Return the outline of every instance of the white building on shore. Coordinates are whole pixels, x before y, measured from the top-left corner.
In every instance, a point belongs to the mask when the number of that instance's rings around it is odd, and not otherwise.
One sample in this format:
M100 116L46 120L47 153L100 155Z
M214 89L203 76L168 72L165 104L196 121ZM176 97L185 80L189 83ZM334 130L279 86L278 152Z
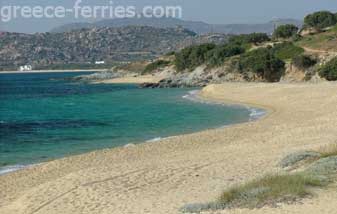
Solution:
M98 65L105 64L105 61L96 61L95 64Z
M25 66L20 66L19 69L21 71L31 71L32 70L32 66L30 65L23 65Z

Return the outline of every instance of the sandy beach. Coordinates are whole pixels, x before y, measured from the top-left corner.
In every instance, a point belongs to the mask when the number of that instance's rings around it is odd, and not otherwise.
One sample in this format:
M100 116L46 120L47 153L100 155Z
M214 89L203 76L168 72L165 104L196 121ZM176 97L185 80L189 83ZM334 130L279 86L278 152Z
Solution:
M261 107L268 110L268 115L258 121L173 137L156 142L121 148L103 150L53 161L23 170L0 176L0 214L75 214L79 213L102 214L170 214L179 213L179 208L188 203L208 202L215 200L224 189L232 185L249 180L265 174L279 171L277 164L280 159L291 152L314 149L337 141L337 83L301 84L228 83L219 85L211 85L203 89L200 96L210 100ZM316 197L306 199L300 204L284 204L277 208L266 207L261 209L249 210L244 209L228 210L219 213L278 213L335 214L337 209L337 186L332 186L327 189L317 191Z
M105 80L104 80L93 82L98 84L101 83L105 84L109 84L116 83L114 84L123 83L133 84L152 83L157 83L163 79L165 78L165 76L159 75L143 75L139 76L128 76L117 78Z

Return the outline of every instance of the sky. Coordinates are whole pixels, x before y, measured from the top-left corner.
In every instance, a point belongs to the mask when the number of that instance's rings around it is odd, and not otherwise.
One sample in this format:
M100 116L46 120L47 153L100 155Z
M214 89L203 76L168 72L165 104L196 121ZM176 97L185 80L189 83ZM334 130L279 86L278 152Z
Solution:
M113 6L134 6L137 8L141 8L145 6L182 6L182 20L201 21L212 24L227 24L250 23L264 23L272 20L276 18L290 18L302 20L305 15L312 12L322 10L329 10L337 13L337 0L113 0ZM22 32L26 33L45 32L53 28L67 23L82 22L90 22L97 21L100 19L86 18L74 18L74 14L61 18L18 18L5 22L0 20L0 31ZM4 7L11 6L41 6L45 8L47 6L61 6L72 9L76 0L0 0L0 7L1 11ZM105 5L109 5L110 0L82 0L82 5L94 6ZM4 12L1 13L1 17L4 17Z

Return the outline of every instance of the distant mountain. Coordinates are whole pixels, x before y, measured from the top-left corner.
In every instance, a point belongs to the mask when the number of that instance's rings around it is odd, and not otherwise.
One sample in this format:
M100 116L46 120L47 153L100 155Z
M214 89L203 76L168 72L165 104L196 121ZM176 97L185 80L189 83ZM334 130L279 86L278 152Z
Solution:
M93 23L75 23L63 25L59 27L52 29L51 32L67 32L84 28L105 27L114 27L137 26L148 26L160 28L174 28L178 26L188 29L195 32L199 34L219 33L226 34L246 34L256 32L261 32L271 34L274 30L275 26L282 24L294 24L298 26L302 25L302 21L291 19L280 19L272 21L267 23L257 24L230 24L226 25L216 24L209 24L202 22L191 21L187 21L179 19L171 18L130 18L126 18L124 19L116 19L104 20Z
M150 59L171 51L174 51L192 44L198 44L206 42L213 42L218 43L227 41L228 35L211 35L197 36L194 32L181 28L166 28L166 29L142 26L128 26L130 27L110 28L101 28L83 29L69 32L59 33L40 33L36 34L4 33L0 34L0 70L16 67L20 65L29 64L34 66L32 67L45 66L53 64L87 63L99 60L104 60L108 62L127 61L146 59Z

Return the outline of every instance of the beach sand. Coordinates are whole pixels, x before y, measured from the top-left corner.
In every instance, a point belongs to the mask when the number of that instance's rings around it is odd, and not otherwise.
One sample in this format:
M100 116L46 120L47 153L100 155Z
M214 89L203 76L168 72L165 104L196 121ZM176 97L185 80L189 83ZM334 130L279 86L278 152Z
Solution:
M208 202L215 200L224 189L232 185L252 179L265 174L280 171L276 166L281 158L290 153L301 150L316 149L323 145L336 142L337 138L337 83L303 84L249 84L229 83L220 85L211 85L202 90L201 96L208 99L230 103L238 103L261 107L269 110L269 114L258 121L164 139L158 142L148 143L130 147L103 150L53 161L9 174L0 177L0 214L60 214L75 214L79 213L102 214L146 214L165 214L178 213L179 208L188 203ZM335 214L337 209L337 186L318 191L315 197L306 199L300 204L282 205L278 208L266 207L261 209L221 211L221 213L275 213Z
M155 75L143 75L139 76L129 76L118 78L103 80L94 82L94 83L98 83L109 84L116 83L114 84L121 83L137 84L148 83L157 83L163 79L165 78L165 76Z

